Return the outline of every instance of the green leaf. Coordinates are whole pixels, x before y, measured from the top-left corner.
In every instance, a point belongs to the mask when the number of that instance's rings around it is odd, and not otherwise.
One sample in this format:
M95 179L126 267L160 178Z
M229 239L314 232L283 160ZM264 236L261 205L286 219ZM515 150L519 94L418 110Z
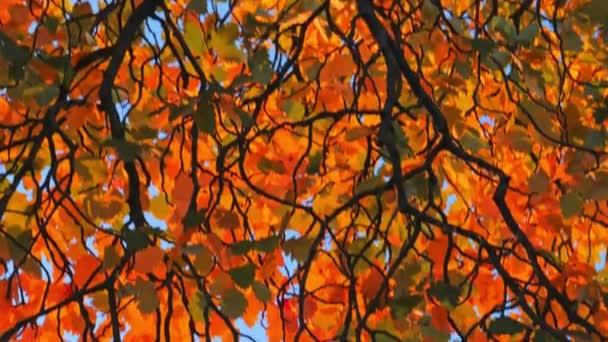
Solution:
M608 8L603 0L595 0L588 3L583 7L581 8L580 12L588 16L592 20L599 23L604 24L608 18Z
M287 117L288 117L295 120L300 120L305 117L304 116L306 111L306 108L300 102L289 99L283 104L282 109L287 115Z
M407 315L416 307L424 302L424 297L419 295L415 295L411 296L406 296L392 299L390 303L391 313L394 319L399 319Z
M446 332L440 330L436 328L431 325L424 325L421 329L423 336L428 339L426 340L435 341L450 341L450 334Z
M269 289L265 284L258 282L253 282L252 287L253 291L256 297L260 302L265 303L269 302L272 299L270 290Z
M455 307L458 303L461 288L447 283L436 283L431 286L428 291L428 294L432 296L438 300L445 308L451 309Z
M203 293L201 292L196 292L190 300L188 304L188 309L194 321L205 322L204 309L207 305L207 302Z
M267 50L263 49L258 49L249 60L248 63L254 80L262 84L267 84L271 81L274 71L268 59L268 54Z
M506 334L510 335L515 334L522 332L526 330L526 326L524 324L513 319L505 316L506 317L500 317L496 319L491 322L488 328L488 332L492 334Z
M30 51L29 47L23 45L19 45L8 36L2 32L0 32L0 45L2 45L2 49L0 49L0 54L4 56L8 61L15 65L23 66L28 62L30 55Z
M228 318L233 319L237 319L243 315L247 307L247 301L245 297L241 292L236 289L230 289L223 294L221 300L220 304L221 310Z
M125 229L122 233L123 238L126 243L126 247L127 251L132 253L141 250L145 248L149 245L148 237L145 233L138 229L133 230Z
M196 269L200 275L205 276L211 272L213 268L215 263L213 255L210 250L206 247L201 245L201 247L195 255L194 265Z
M511 21L504 18L505 17L499 16L494 16L492 20L492 25L495 29L503 34L507 40L511 40L515 38L516 32L516 30Z
M255 266L252 264L249 264L242 266L229 270L229 274L233 281L241 288L245 289L252 285L254 281L255 275Z
M484 55L488 55L495 47L495 45L494 41L487 39L474 39L471 41L471 45L473 49L477 50L480 54Z
M524 152L529 152L532 147L532 142L529 135L525 129L519 126L513 126L507 134L507 139L511 146L515 149Z
M580 36L568 26L565 26L561 33L562 43L564 49L572 51L579 52L583 50L583 42Z
M323 154L319 151L309 156L308 157L308 164L306 170L307 174L312 175L313 175L319 172L323 156Z
M318 77L320 73L321 68L323 64L317 61L314 61L309 67L304 70L307 79L310 80L316 80Z
M349 254L354 255L360 255L366 246L368 242L368 240L364 238L356 238L349 244L346 250Z
M471 76L472 72L472 71L471 67L469 63L458 60L457 59L454 63L454 67L456 71L459 74L465 79L469 78Z
M206 14L208 9L207 8L207 1L205 0L192 0L188 5L188 9L195 11L199 14Z
M253 248L258 251L263 252L271 252L277 248L279 244L279 240L278 237L274 236L270 236L270 237L260 240L254 242L253 244Z
M38 90L36 93L35 97L37 102L40 106L45 106L49 104L58 96L60 92L59 90L60 89L55 86L42 86L37 88Z
M352 141L357 140L363 137L367 137L368 136L374 132L374 129L370 127L362 126L360 127L356 127L346 130L345 135L345 137L344 135L346 141Z
M568 192L561 197L560 204L561 209L564 217L569 218L578 215L582 211L584 203L581 197L577 193L573 192Z
M234 255L240 256L245 255L250 252L253 248L253 242L248 240L243 240L245 241L239 241L232 245L231 248L231 253Z
M524 82L532 94L533 96L540 97L544 95L544 81L541 73L536 70L532 69L528 64L524 64L523 66Z
M205 93L201 95L201 98L197 106L197 110L192 113L193 119L197 126L200 131L206 133L211 134L215 132L216 125L215 118L215 112L213 104L210 99L210 95Z
M105 141L101 146L106 146L114 148L118 152L121 159L126 162L135 160L141 155L142 151L141 147L135 143L117 139L111 139Z
M7 233L15 239L7 239L9 243L9 253L12 259L17 262L21 262L22 260L27 254L29 250L32 239L32 231L29 229L23 230L18 226L9 226Z
M532 342L555 342L560 341L548 332L540 329L535 331L534 336L532 340Z
M603 128L600 132L600 130L588 130L588 132L585 138L584 142L584 146L591 149L604 148L606 143L606 132Z
M608 120L608 108L604 106L600 107L599 107L594 110L594 115L595 123L598 124L602 124L607 118Z
M135 285L135 296L137 300L138 304L138 308L142 313L147 314L154 312L160 304L160 300L154 286L154 283L138 278Z
M382 176L375 176L366 179L362 181L362 182L355 185L354 194L357 195L361 194L365 192L370 191L383 185L384 184L384 180Z
M292 258L299 262L303 263L308 257L312 243L310 239L303 237L294 239L290 239L283 242L282 246L283 250L289 254Z
M540 171L533 175L528 179L528 187L530 191L537 193L543 193L549 191L551 186L550 180L548 176L544 171L540 170Z
M243 51L235 46L235 42L239 37L239 28L237 24L233 23L228 23L223 26L217 31L211 32L211 37L208 43L209 47L215 51L219 57L228 60L238 62L245 62L245 56Z
M258 168L267 175L270 171L272 171L279 174L284 174L286 173L286 169L282 161L269 159L265 157L262 157L258 163Z
M516 42L521 44L525 46L529 46L533 41L536 36L540 33L540 27L537 22L538 21L533 21L523 30L521 31L515 39Z
M193 21L186 21L184 28L184 39L190 50L195 56L203 54L205 49L204 44L204 37L200 27L200 23Z
M467 131L462 137L460 141L463 147L467 148L473 152L476 152L482 149L488 149L489 146L486 140L482 139L477 131L472 129L467 129Z

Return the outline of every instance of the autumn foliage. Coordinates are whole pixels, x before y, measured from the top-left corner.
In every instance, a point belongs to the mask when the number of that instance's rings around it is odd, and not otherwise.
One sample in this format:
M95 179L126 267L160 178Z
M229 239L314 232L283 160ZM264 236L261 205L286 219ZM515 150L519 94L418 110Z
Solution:
M468 340L599 341L608 339L608 272L605 267L608 233L608 4L603 0L531 0L509 1L453 0L110 0L1 0L0 17L0 340L167 341L211 340L328 341L427 341Z

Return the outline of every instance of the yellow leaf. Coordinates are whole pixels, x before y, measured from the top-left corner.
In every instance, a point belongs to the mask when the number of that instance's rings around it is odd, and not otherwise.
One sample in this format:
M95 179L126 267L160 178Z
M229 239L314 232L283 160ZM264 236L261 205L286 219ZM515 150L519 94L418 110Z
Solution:
M204 50L204 46L203 33L200 27L200 23L196 21L192 20L187 20L184 26L184 38L189 48L194 55L201 55Z
M217 31L213 32L209 41L209 47L213 49L217 53L219 57L230 61L243 62L245 61L245 55L240 49L235 46L235 42L239 35L239 29L237 24L230 23L223 26Z
M99 310L103 312L109 312L109 305L107 293L106 291L98 291L91 294L93 305Z
M204 294L200 292L196 292L190 300L188 304L188 309L194 321L202 322L205 321L204 309L207 304Z
M150 202L150 210L153 215L157 218L162 219L166 219L170 215L171 207L167 202L164 195L162 194L154 197Z

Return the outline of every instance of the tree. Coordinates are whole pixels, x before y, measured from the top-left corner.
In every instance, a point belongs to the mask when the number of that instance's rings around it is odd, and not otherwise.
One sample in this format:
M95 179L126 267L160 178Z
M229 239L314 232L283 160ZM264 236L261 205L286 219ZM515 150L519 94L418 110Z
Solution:
M608 274L604 266L608 241L608 88L608 12L603 0L462 1L458 0L253 0L205 1L115 0L109 1L3 0L0 15L0 327L0 340L56 340L68 336L84 340L142 341L199 339L418 341L472 340L597 341L608 338ZM245 326L261 325L268 336L250 334Z

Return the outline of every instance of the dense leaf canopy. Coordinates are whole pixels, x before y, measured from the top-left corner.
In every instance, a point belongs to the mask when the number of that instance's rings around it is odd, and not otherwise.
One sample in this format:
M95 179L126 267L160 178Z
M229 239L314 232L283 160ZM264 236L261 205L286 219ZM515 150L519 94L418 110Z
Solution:
M69 337L86 341L223 340L296 340L425 341L472 340L598 341L608 339L608 271L604 270L608 238L608 6L604 0L191 0L28 0L1 0L0 21L0 340L54 341Z

